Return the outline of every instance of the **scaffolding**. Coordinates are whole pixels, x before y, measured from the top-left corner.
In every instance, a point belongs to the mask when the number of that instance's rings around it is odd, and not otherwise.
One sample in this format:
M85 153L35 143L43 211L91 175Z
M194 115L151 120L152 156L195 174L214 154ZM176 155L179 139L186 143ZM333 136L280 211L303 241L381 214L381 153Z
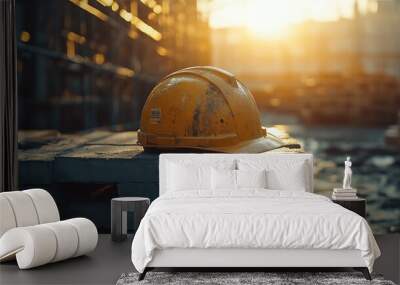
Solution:
M121 126L126 129L136 129L139 124L141 109L151 89L161 77L181 67L209 63L209 32L208 23L198 10L196 0L185 1L155 0L87 0L37 1L17 0L18 73L19 81L19 129L54 129L64 132L69 132L100 127Z

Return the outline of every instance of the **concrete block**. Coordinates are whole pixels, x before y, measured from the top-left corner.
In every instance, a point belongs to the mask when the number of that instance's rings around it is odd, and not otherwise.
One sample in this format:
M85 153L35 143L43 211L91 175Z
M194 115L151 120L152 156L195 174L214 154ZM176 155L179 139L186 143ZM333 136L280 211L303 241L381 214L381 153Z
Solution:
M45 185L51 184L53 175L53 162L45 160L41 161L37 161L33 160L31 161L27 160L23 161L19 160L19 185L31 185L40 184L38 185L47 184Z
M158 182L158 154L157 157L153 157L153 160L137 159L88 159L65 157L57 157L54 163L54 181L61 183L71 182L90 183L113 183L136 182Z

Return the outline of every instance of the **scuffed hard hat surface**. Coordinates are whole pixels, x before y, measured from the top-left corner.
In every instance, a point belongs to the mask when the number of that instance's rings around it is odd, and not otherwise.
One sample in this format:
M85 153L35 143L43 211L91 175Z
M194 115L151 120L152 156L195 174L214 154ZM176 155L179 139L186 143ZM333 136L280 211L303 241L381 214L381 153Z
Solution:
M212 85L203 80L188 75L170 78L160 83L152 92L146 104L142 113L142 125L141 130L147 133L169 136L182 137L216 136L230 133L234 135L235 131L233 116L221 93ZM156 117L159 113L159 118Z
M234 151L240 147L255 140L266 137L260 121L260 115L253 97L248 89L233 77L207 67L195 67L176 72L162 80L152 91L148 98L142 111L141 126L139 133L139 143L146 148L173 149L171 148L200 149L223 152ZM279 146L279 142L272 144Z

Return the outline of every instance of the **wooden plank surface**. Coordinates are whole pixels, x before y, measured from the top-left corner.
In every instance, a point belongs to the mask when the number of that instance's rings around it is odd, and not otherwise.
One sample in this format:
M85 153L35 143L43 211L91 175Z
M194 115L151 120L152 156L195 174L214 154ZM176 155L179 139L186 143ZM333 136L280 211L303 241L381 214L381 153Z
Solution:
M21 185L61 183L107 183L158 182L158 154L152 153L144 153L142 147L137 144L137 131L123 132L113 132L100 130L85 133L61 135L53 142L46 143L38 148L26 149L19 150L20 179Z

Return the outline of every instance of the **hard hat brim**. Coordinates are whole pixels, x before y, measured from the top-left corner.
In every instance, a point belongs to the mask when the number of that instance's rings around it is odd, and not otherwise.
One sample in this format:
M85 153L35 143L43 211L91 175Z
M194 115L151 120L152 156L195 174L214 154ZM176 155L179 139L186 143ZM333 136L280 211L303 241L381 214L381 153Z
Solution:
M200 144L197 146L193 145L189 146L180 145L180 146L172 144L155 145L147 144L143 146L146 151L154 152L204 152L227 153L261 153L279 149L285 148L285 151L291 151L287 149L293 149L297 152L302 151L301 146L296 140L289 138L281 138L268 132L267 132L265 136L249 140L244 141L237 144L230 145L224 146L203 146Z
M210 150L227 153L261 153L281 148L300 149L301 147L297 142L293 142L293 140L283 140L271 134L267 134L266 136L259 138L243 142L237 145L227 147L223 147L211 148Z

